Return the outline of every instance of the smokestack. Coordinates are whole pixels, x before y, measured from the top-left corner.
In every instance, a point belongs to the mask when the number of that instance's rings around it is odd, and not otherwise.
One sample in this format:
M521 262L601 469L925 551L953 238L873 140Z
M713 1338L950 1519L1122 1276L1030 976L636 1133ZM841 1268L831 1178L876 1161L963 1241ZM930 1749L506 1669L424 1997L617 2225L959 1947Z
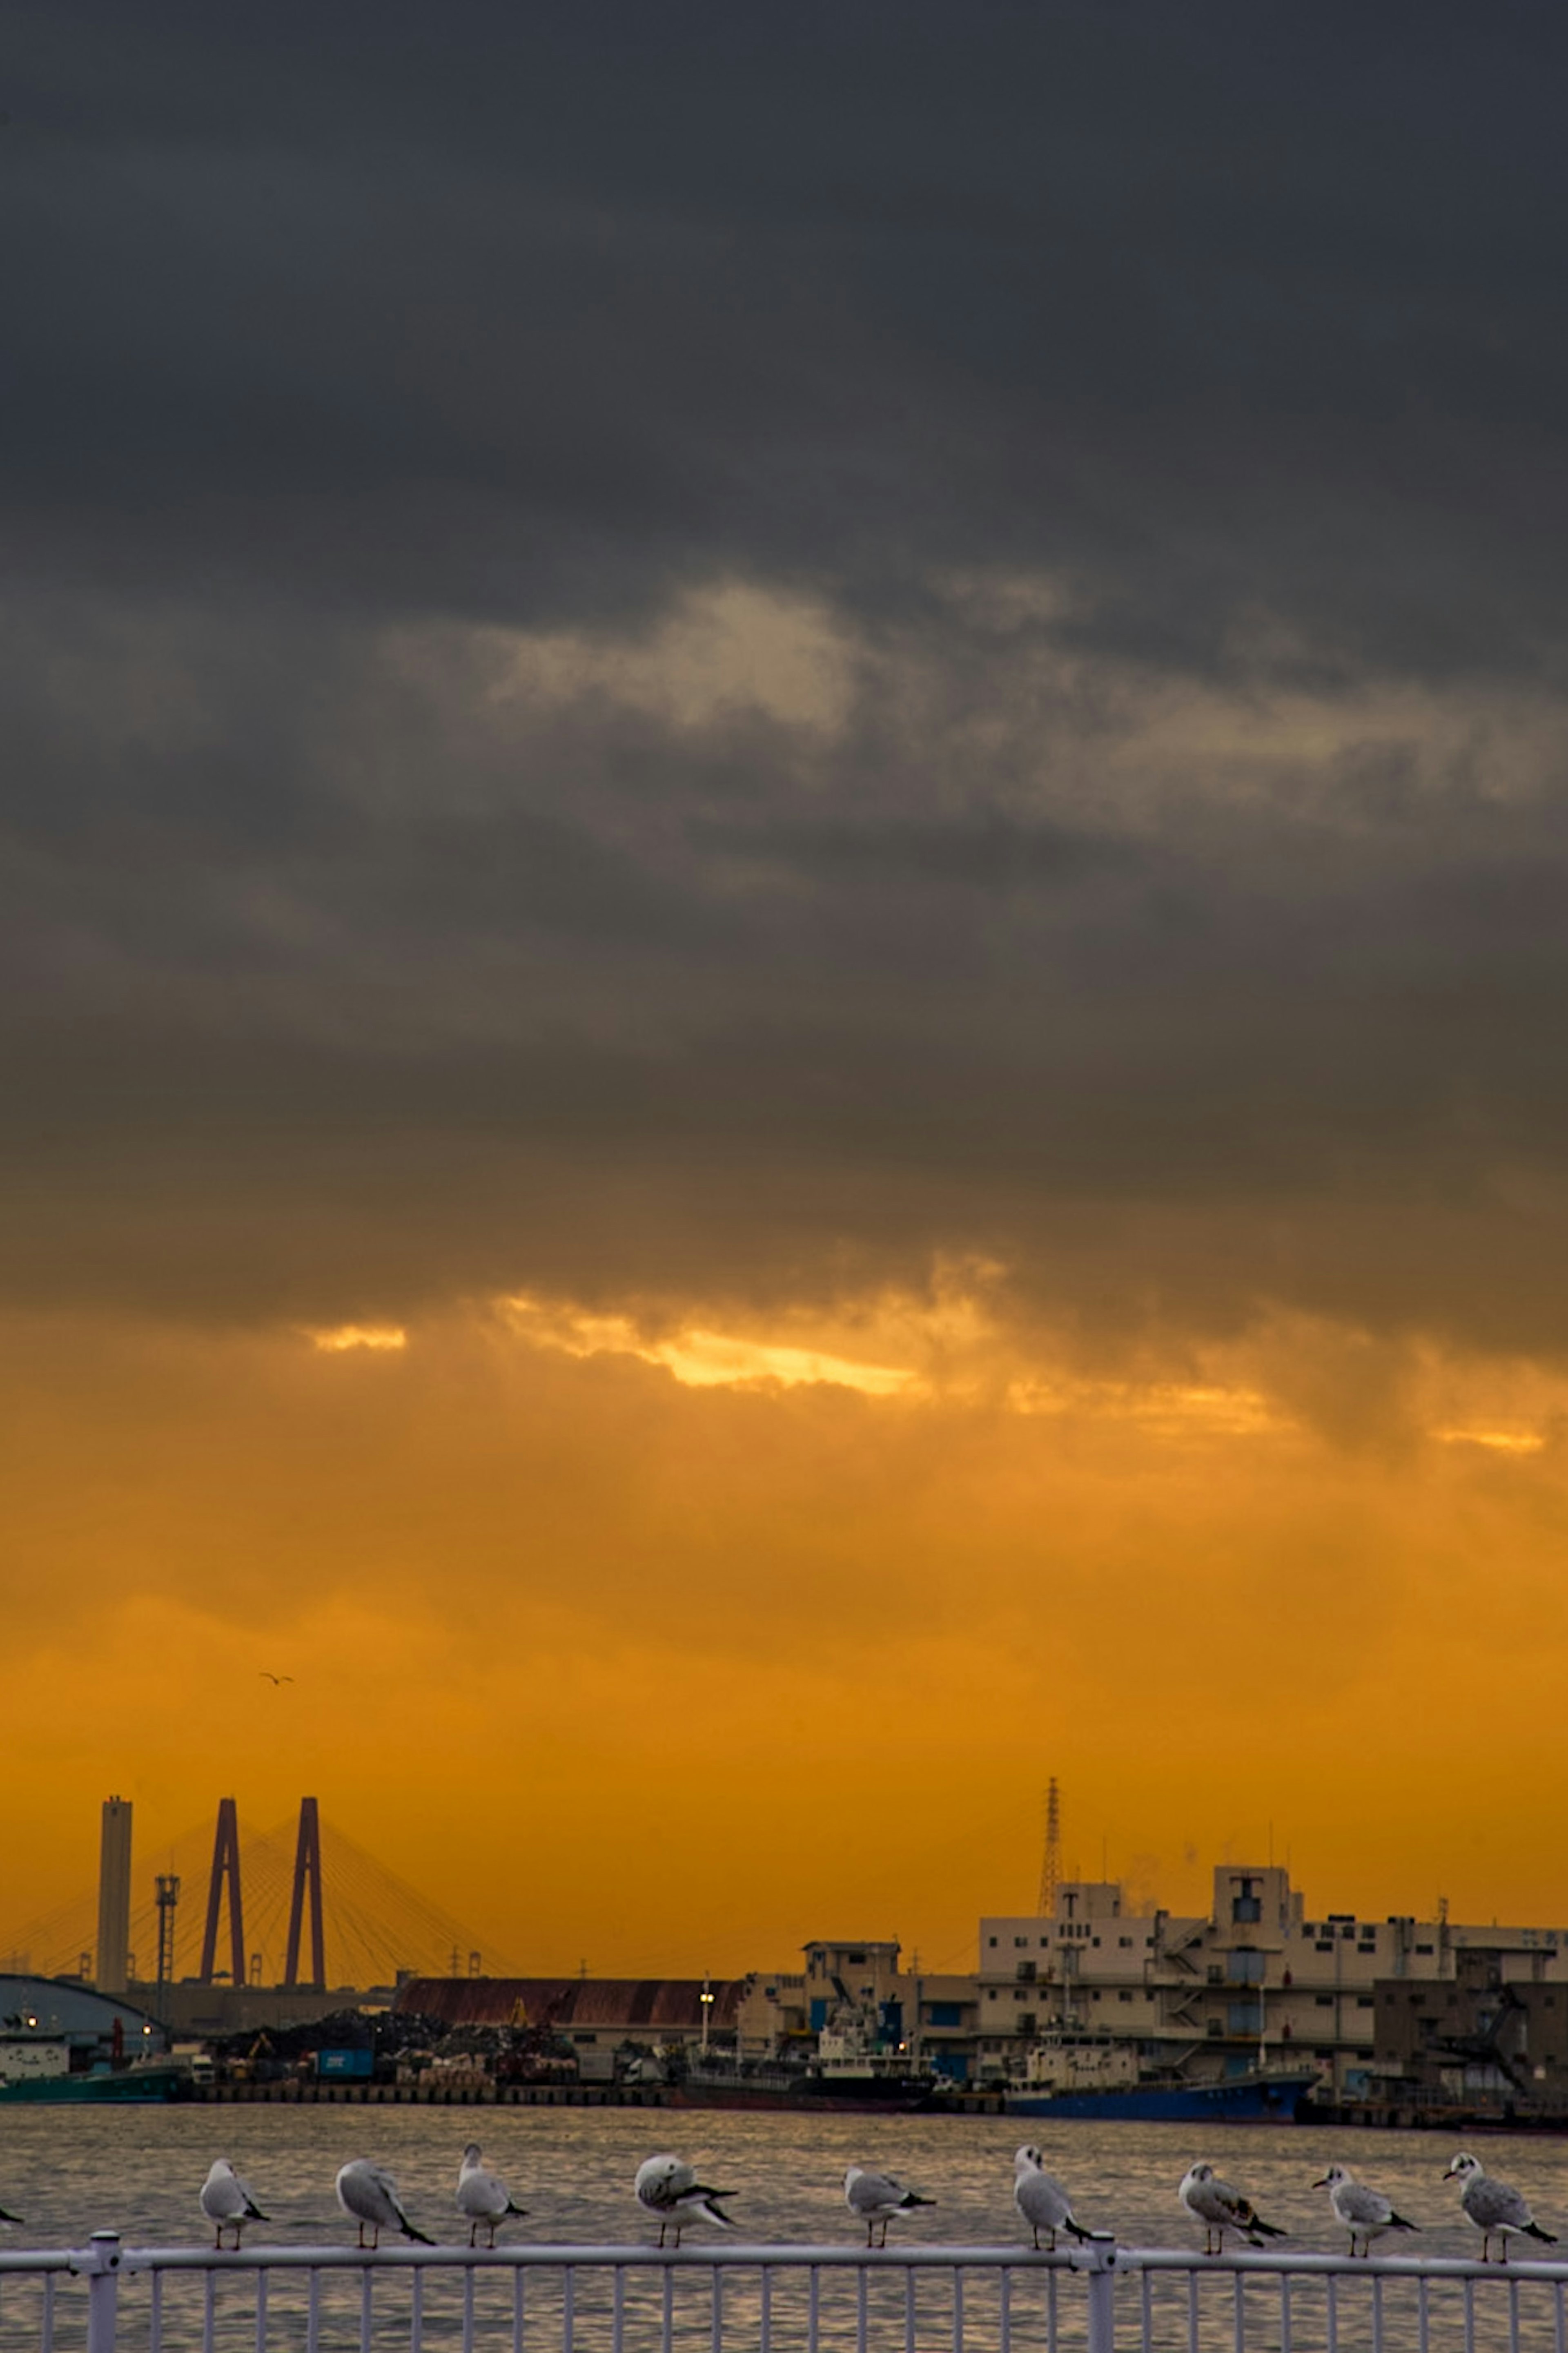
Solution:
M102 1805L96 1987L101 1991L121 1994L127 1989L130 1925L132 1808L131 1802L111 1795Z

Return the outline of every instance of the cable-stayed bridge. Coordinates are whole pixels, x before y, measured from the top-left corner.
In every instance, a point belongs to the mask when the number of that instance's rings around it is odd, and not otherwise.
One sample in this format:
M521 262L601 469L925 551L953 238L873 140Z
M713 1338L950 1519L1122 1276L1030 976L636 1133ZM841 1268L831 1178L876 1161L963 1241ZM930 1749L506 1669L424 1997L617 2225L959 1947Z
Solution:
M299 1816L260 1831L242 1831L234 1799L219 1803L216 1824L194 1825L172 1841L159 1841L135 1873L127 1934L127 1978L142 1984L196 1982L325 1989L391 1986L399 1971L441 1976L478 1973L482 1959L491 1972L514 1975L513 1965L458 1918L402 1879L305 1799ZM47 1914L27 1922L0 1924L0 1968L52 1976L98 1976L99 1894L86 1890Z

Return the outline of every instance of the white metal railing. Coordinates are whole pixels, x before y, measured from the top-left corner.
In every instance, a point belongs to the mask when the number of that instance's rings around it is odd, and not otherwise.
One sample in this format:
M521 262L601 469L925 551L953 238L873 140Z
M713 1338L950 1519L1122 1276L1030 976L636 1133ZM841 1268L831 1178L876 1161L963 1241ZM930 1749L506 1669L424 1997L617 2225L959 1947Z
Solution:
M524 2243L483 2250L419 2246L128 2249L106 2232L78 2251L0 2253L0 2353L1568 2353L1568 2263L1483 2263L1474 2259L1240 2251L1205 2258L1189 2251L1091 2245L1049 2254L1019 2247L917 2244L874 2250L857 2245L709 2244L683 2247Z

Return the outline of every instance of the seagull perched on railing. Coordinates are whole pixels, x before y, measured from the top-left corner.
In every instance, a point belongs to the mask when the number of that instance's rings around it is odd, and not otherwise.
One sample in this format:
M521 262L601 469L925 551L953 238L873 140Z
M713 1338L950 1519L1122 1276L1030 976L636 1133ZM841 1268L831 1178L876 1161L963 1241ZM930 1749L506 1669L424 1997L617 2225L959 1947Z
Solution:
M1027 2145L1017 2149L1015 2158L1015 2203L1023 2220L1032 2227L1035 2249L1039 2250L1041 2230L1049 2232L1049 2251L1055 2252L1058 2231L1065 2229L1084 2242L1098 2235L1082 2227L1072 2214L1070 2199L1064 2186L1045 2169L1042 2153L1036 2147Z
M244 2224L249 2220L265 2221L268 2220L256 2204L248 2186L237 2174L229 2159L219 2157L213 2163L198 2195L201 2211L215 2226L215 2249L223 2248L225 2230L232 2224L235 2232L234 2250L239 2250Z
M235 2227L235 2255L240 2251L240 2236L247 2221L266 2221L266 2216L252 2197L248 2181L242 2181L226 2158L213 2158L212 2169L202 2183L202 2213L217 2230L213 2247L224 2246L224 2235L232 2222Z
M845 2200L852 2214L867 2222L868 2249L875 2243L886 2247L888 2222L897 2214L937 2202L905 2188L892 2176L852 2164L845 2176ZM874 2240L873 2232L879 2222L881 2233L880 2241Z
M1178 2188L1180 2201L1205 2227L1205 2254L1223 2253L1224 2236L1227 2228L1246 2238L1252 2246L1262 2246L1265 2239L1289 2235L1281 2230L1260 2220L1247 2197L1218 2178L1210 2164L1197 2161L1189 2169Z
M674 2227L674 2245L679 2249L682 2230L691 2223L704 2221L729 2228L737 2227L715 2201L735 2195L700 2183L694 2168L674 2155L661 2154L643 2161L635 2179L635 2193L639 2202L660 2220L659 2247L665 2246L667 2230Z
M1406 2232L1421 2228L1397 2214L1388 2198L1383 2192L1355 2180L1346 2167L1334 2162L1313 2186L1328 2189L1334 2215L1349 2232L1351 2256L1357 2254L1357 2238L1362 2240L1361 2255L1369 2256L1372 2239L1390 2230Z
M1491 2237L1498 2236L1501 2242L1500 2262L1507 2262L1507 2239L1510 2234L1526 2235L1549 2245L1557 2243L1556 2237L1535 2223L1530 2207L1521 2193L1500 2180L1487 2175L1476 2157L1463 2152L1457 2155L1442 2178L1462 2180L1461 2207L1468 2218L1483 2234L1482 2261L1489 2261Z
M479 2144L470 2143L465 2148L458 2176L455 2201L458 2212L470 2220L470 2247L474 2246L479 2227L489 2226L489 2245L494 2246L497 2223L507 2216L522 2217L526 2211L512 2201L502 2178L483 2164Z
M401 2205L395 2179L389 2173L363 2158L347 2162L338 2172L335 2185L338 2200L345 2212L359 2224L359 2245L363 2248L366 2226L373 2230L372 2248L377 2247L381 2229L396 2230L410 2241L427 2245L436 2243L409 2222Z

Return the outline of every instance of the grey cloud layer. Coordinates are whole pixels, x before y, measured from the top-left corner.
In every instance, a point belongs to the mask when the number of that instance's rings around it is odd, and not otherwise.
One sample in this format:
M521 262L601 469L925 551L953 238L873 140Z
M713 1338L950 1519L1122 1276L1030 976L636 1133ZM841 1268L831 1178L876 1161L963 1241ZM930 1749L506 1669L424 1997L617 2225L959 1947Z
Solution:
M8 551L1 1123L12 1179L0 1277L15 1296L108 1296L225 1314L361 1313L509 1282L779 1293L923 1273L934 1251L1001 1255L1034 1295L1114 1323L1153 1307L1226 1323L1266 1297L1552 1350L1562 1335L1562 786L1563 153L1550 111L1563 31L1543 13L1381 21L1327 11L1289 34L1230 10L794 12L786 27L713 11L376 12L269 10L245 32L195 10L27 13L5 148L21 317L0 482ZM676 713L616 677L725 579L806 602L841 667L832 712L780 716L763 694ZM578 691L508 683L509 646L542 635L577 649Z

